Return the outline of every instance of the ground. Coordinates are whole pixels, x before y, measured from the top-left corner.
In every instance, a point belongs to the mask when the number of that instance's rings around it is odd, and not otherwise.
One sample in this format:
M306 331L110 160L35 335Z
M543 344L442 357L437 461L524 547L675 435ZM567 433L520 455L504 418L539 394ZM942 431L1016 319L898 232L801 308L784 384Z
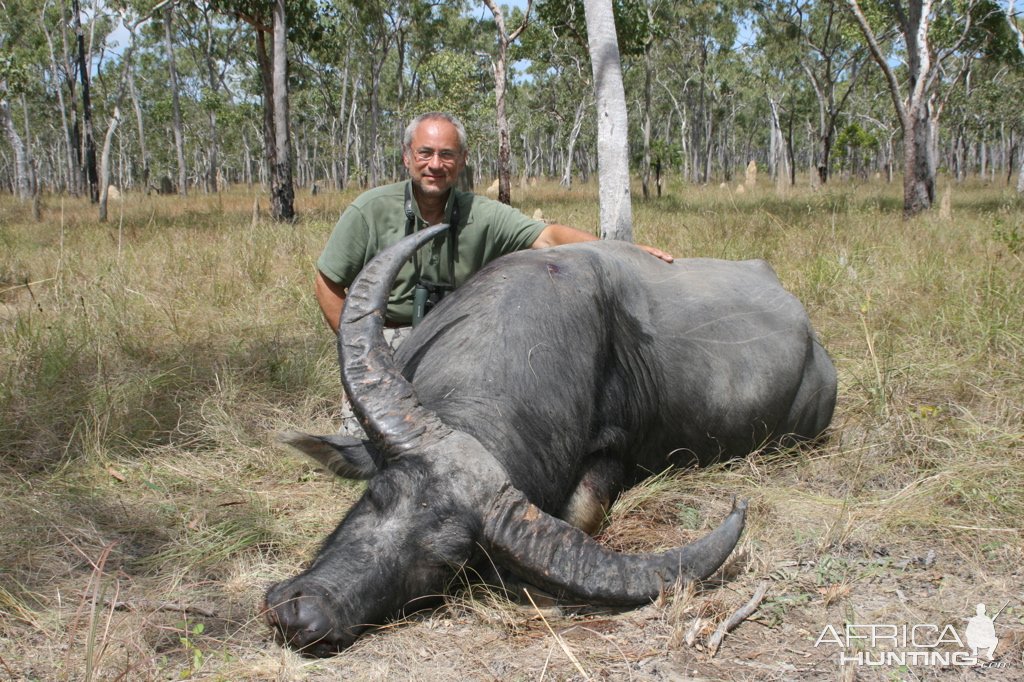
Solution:
M672 588L655 603L633 610L597 611L568 604L514 603L494 592L453 585L443 605L363 637L337 658L309 661L275 644L261 616L262 595L270 584L298 571L360 493L360 487L335 480L274 443L274 432L292 428L322 433L336 431L341 415L336 360L309 289L312 263L349 192L300 196L301 222L283 227L252 217L253 196L244 189L183 203L171 198L127 195L109 224L96 223L87 202L47 198L42 223L8 197L0 204L0 679L421 680L899 680L1024 680L1024 380L1024 212L1019 198L999 187L957 186L951 221L934 214L903 222L897 188L868 183L777 197L768 188L734 197L727 189L669 187L665 199L637 204L638 239L683 255L767 259L806 306L840 373L839 403L827 441L813 448L751 457L708 469L674 472L634 488L619 500L599 540L622 551L661 549L694 539L725 517L734 494L750 500L747 530L725 572L697 589ZM524 200L563 222L596 229L594 190L539 187ZM961 666L967 621L981 602L995 618L995 661ZM764 584L767 596L711 653L709 635ZM932 652L930 660L886 658L896 636L896 652Z

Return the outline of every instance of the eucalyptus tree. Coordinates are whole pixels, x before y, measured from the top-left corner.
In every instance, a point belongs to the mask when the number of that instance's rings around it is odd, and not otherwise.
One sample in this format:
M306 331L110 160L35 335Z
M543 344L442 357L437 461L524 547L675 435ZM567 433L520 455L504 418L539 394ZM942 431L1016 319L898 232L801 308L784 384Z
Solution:
M252 30L255 46L255 55L262 87L264 154L267 167L270 172L271 215L276 220L290 220L295 217L290 142L287 79L287 45L294 42L301 48L320 39L323 33L323 27L318 20L320 7L315 0L237 0L209 0L212 8L245 23Z
M319 40L311 42L306 49L297 52L291 78L295 100L294 110L298 113L299 124L305 124L305 118L317 118L316 126L327 133L326 139L321 141L330 161L325 173L334 187L340 189L346 186L350 173L350 160L362 81L360 66L368 60L353 17L353 9L348 2L337 2L330 6L322 6L318 20L325 28Z
M91 51L87 52L86 47L84 29L82 22L82 13L79 0L71 0L71 19L75 34L76 62L77 70L80 78L82 105L83 135L83 146L84 150L82 159L90 200L94 203L99 202L99 192L97 162L93 125L90 73Z
M594 108L593 76L587 49L585 20L581 3L562 0L543 0L538 5L533 27L524 35L520 49L531 58L527 70L530 81L520 86L528 94L535 110L540 110L549 124L554 125L560 147L561 163L560 184L567 189L572 185L573 168L577 165L577 150L579 146L588 145L594 141L596 120L586 115Z
M175 55L175 45L173 37L174 32L173 25L174 8L172 4L168 4L163 7L163 34L169 80L172 109L172 120L177 164L178 194L183 197L187 195L188 178L184 147L185 147L180 102L180 92L178 80L178 73Z
M14 116L14 107L22 98L31 81L29 58L33 47L29 30L32 23L28 7L10 0L0 2L3 13L0 17L0 125L10 144L14 157L14 175L12 183L16 197L27 200L33 193L29 140L18 129Z
M506 24L504 10L493 0L481 0L492 13L497 31L497 54L493 60L493 69L495 85L496 120L498 136L498 200L506 204L511 203L510 184L510 151L509 126L506 109L506 93L508 82L508 56L509 48L519 37L528 25L533 0L528 0L524 13L515 17L515 28L509 30Z
M66 174L66 188L73 194L80 193L80 175L78 171L77 119L74 105L76 80L67 49L66 23L63 19L65 10L64 3L54 4L48 1L43 3L39 11L39 23L47 45L47 55L50 68L50 81L57 98L61 123L63 142L62 165ZM50 26L55 26L60 33L61 57L59 62ZM64 93L65 85L68 89L70 104L65 100Z
M671 61L660 70L659 81L672 92L688 119L688 164L692 181L706 183L711 179L718 128L723 124L731 109L728 100L736 95L736 90L728 86L728 80L721 77L740 59L735 47L745 12L745 0L731 0L727 2L712 2L708 0L698 0L693 3L677 5L670 24L665 29L670 39L665 48L671 56Z
M379 185L384 175L383 165L381 125L383 116L381 104L384 70L390 56L404 37L412 15L412 3L408 0L393 2L382 0L352 0L355 10L354 27L358 32L355 37L366 47L365 56L367 60L369 93L368 129L367 142L370 152L368 167L368 181L371 186ZM397 60L404 63L404 54ZM399 81L405 74L399 74Z
M845 0L859 27L875 62L884 75L903 132L903 212L905 217L911 217L925 211L934 203L938 123L942 109L934 100L944 80L947 88L958 83L968 70L971 54L989 44L998 28L997 19L1004 25L1002 9L992 0L895 0L868 8L872 13L867 13L859 0ZM890 62L895 56L885 49L879 30L895 24L902 44L899 54L904 60L907 79L904 84Z
M585 178L590 169L586 162L592 155L595 137L595 118L588 115L594 108L594 94L589 60L586 54L575 50L563 50L574 46L569 42L555 37L555 50L548 46L533 53L529 40L524 42L523 53L533 55L533 61L527 69L528 78L519 83L516 89L517 119L524 122L522 135L528 139L534 139L547 175L558 177L562 187L571 188L574 168L578 168ZM540 22L535 22L528 36L550 39L551 34L542 30Z
M107 126L100 155L99 170L99 218L101 222L107 220L107 209L108 193L111 182L111 152L113 140L121 121L121 105L129 87L140 26L149 21L151 17L164 11L174 0L137 0L132 4L125 4L115 8L121 25L128 34L130 42L122 50L116 63L112 64L110 69L113 73L112 83L108 83L101 95L105 95L108 101ZM99 77L104 75L101 71Z
M819 183L827 183L829 175L829 162L838 122L855 87L863 65L868 57L867 51L856 41L852 31L857 31L850 16L838 0L821 0L811 3L800 0L772 0L755 4L758 20L757 28L766 49L774 53L784 50L790 50L793 62L786 72L796 70L804 73L813 92L817 106L816 137L813 165ZM791 78L798 74L788 73Z
M584 0L589 51L593 73L598 125L598 165L600 196L600 221L602 238L632 241L632 216L629 171L628 121L620 57L611 0Z
M497 147L495 91L488 67L489 55L482 50L466 51L454 45L428 55L418 68L418 77L415 83L416 101L408 115L413 115L430 111L444 111L453 113L464 123L475 160L467 170L467 185L483 180L484 158L490 158ZM486 40L487 34L480 30L479 37Z

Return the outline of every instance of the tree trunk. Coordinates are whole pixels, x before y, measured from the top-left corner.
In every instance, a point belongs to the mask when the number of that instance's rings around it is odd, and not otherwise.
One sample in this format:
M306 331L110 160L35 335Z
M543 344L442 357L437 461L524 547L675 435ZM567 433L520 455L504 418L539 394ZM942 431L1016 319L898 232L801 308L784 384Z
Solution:
M57 64L53 43L44 14L41 14L40 22L46 39L53 81L56 85L55 89L57 94L59 110L61 115L62 131L65 148L65 153L62 162L66 164L66 171L68 175L66 187L69 192L76 193L74 181L76 164L74 158L74 151L66 104L61 83L60 70Z
M184 151L183 131L179 97L178 78L172 34L172 5L168 4L164 9L164 27L165 49L167 54L172 104L172 122L175 144L178 169L178 194L183 197L187 195L187 172Z
M908 81L908 94L904 97L898 80L879 44L857 0L846 0L850 7L867 41L872 55L886 79L891 97L900 120L904 141L904 218L910 218L930 208L934 201L935 171L933 129L937 123L929 110L934 83L930 77L933 67L928 38L932 0L909 0L907 7L899 10L900 28L906 46Z
M611 0L584 0L589 50L594 77L598 123L598 161L601 233L603 238L633 241L628 149L628 121L620 59Z
M93 133L89 70L85 48L84 33L81 23L81 16L79 0L72 0L73 19L76 33L77 53L77 64L82 86L84 142L85 151L84 156L85 167L84 171L89 187L90 202L95 203L99 200L96 151Z
M107 213L108 193L110 182L110 151L113 138L119 124L121 115L119 105L115 104L108 126L108 129L105 136L101 154L100 173L100 180L102 185L99 198L99 221L104 223L107 219Z
M25 143L17 131L12 115L8 90L6 81L0 79L0 124L4 129L12 148L15 158L14 168L15 172L14 185L15 195L21 200L28 200L32 195L31 182L29 172L28 156Z
M904 128L904 214L909 217L927 210L935 201L935 173L932 155L931 122L926 104L917 109L911 119L911 125Z
M379 146L379 119L380 75L386 55L386 51L380 61L371 68L371 104L369 138L370 145L369 160L369 182L371 186L378 186L380 175L380 166L377 153Z
M142 108L135 85L133 73L131 69L128 70L128 87L135 115L138 134L138 141L140 152L141 173L142 183L145 193L149 195L150 187L149 183L150 169L150 160L146 145Z
M334 177L334 188L339 190L344 188L347 181L346 172L339 171L339 164L343 156L347 156L348 151L347 147L348 131L347 119L346 115L347 111L351 50L350 46L346 54L343 72L341 78L342 87L338 112L338 123L335 134L331 138L334 144L334 151L332 162ZM345 134L343 140L338 140L338 135L344 130ZM352 98L355 99L355 90L353 86ZM340 163L343 168L345 163Z
M510 186L511 167L510 162L511 155L509 127L506 109L507 71L507 55L509 45L516 40L527 25L532 0L528 1L523 22L511 34L507 32L502 9L492 0L483 1L493 14L498 31L498 55L493 65L493 70L495 79L496 117L498 132L498 200L506 204L511 203Z
M1018 194L1024 194L1024 145L1021 145L1021 158L1017 168L1019 168L1016 186L1016 190Z
M511 204L510 181L511 174L510 161L511 155L509 133L509 127L506 109L506 48L503 42L499 41L501 45L498 56L493 68L495 79L496 111L496 120L498 131L498 200L505 204Z
M247 134L243 128L241 136L243 147L243 179L246 184L247 188L251 189L253 184L252 177L252 155Z
M262 124L264 154L263 158L265 167L271 169L276 166L276 139L273 90L273 68L271 59L267 52L265 31L255 27L256 51L263 91ZM261 173L261 183L263 178Z
M347 184L351 174L350 161L350 156L354 138L358 139L358 133L353 137L357 100L357 95L361 81L357 75L352 85L353 91L350 104L349 114L346 120L344 140L343 142L342 173L343 183Z
M272 179L271 198L272 216L275 220L288 221L295 219L294 200L294 192L290 148L290 130L287 77L287 45L286 40L287 30L285 6L285 0L275 0L273 8L273 95L276 162L272 168Z
M650 195L651 155L651 111L653 104L652 82L651 45L647 44L644 54L644 79L642 133L643 150L641 174L642 180L642 193L644 199L648 199ZM649 18L653 21L648 9Z
M777 192L784 193L790 181L790 170L785 137L781 127L778 103L770 95L769 100L771 116L771 156L770 165L774 178Z
M575 113L573 125L570 132L565 159L564 171L560 183L561 186L567 189L571 188L571 177L575 147L582 128L583 120L585 109L588 103L585 97L580 100Z

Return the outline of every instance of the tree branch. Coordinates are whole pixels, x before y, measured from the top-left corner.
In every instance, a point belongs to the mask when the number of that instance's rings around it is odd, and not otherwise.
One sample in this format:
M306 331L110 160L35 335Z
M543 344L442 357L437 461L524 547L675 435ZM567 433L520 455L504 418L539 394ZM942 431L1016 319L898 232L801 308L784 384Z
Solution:
M903 100L898 81L893 71L888 64L879 44L857 0L846 0L847 4L854 16L868 44L872 56L881 69L886 80L898 115L905 126L909 125L909 113Z

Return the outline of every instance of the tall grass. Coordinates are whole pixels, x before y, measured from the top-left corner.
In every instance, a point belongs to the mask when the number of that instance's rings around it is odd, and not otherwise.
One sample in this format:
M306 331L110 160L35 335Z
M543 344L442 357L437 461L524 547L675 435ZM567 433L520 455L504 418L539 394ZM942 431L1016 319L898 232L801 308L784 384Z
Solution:
M300 221L290 226L252 219L253 193L238 188L216 197L129 196L111 208L111 222L99 225L88 203L51 196L43 201L43 222L32 221L31 206L0 198L0 509L0 669L9 675L53 679L211 676L232 679L298 678L319 672L402 670L417 662L382 638L359 644L349 656L311 667L271 647L258 615L265 584L297 570L358 491L330 480L272 446L268 434L280 428L335 429L340 392L333 346L310 291L314 262L337 216L354 193L299 197ZM861 579L855 554L897 544L909 555L935 547L976 559L993 581L1008 580L1019 561L1024 500L1024 208L1019 197L997 187L954 187L952 221L931 214L903 222L897 185L839 183L817 192L795 191L783 198L764 188L747 193L670 183L664 198L633 201L637 239L684 257L765 258L807 307L840 372L840 400L830 442L809 452L762 455L708 471L661 477L626 497L614 513L604 541L633 551L684 541L723 513L732 491L750 498L750 571L768 574L792 559L820 560L814 582L838 582L823 608L849 603L848 586ZM515 198L525 211L597 232L596 188L541 185ZM591 651L575 664L620 666L623 648ZM558 673L542 657L535 669L569 677L578 670L564 660ZM782 621L795 619L796 602L772 601ZM779 578L779 589L799 593L804 577ZM449 666L435 669L439 677L463 675ZM508 657L527 647L510 641Z

